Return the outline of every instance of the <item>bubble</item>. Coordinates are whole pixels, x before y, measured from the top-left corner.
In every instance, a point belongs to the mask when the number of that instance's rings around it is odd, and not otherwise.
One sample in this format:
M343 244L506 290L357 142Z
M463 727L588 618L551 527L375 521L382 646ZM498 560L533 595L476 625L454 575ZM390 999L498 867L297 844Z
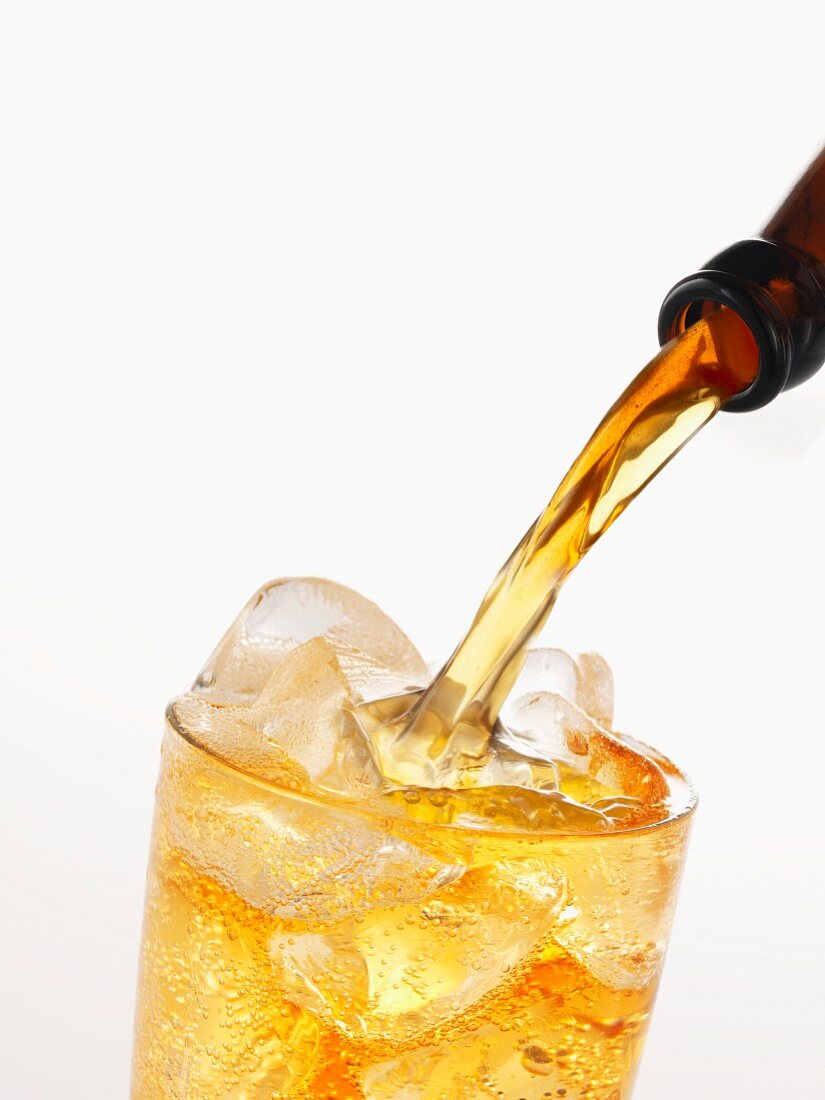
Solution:
M540 1075L545 1076L549 1075L552 1071L552 1057L544 1047L537 1043L532 1043L523 1049L521 1060L523 1065L529 1072Z

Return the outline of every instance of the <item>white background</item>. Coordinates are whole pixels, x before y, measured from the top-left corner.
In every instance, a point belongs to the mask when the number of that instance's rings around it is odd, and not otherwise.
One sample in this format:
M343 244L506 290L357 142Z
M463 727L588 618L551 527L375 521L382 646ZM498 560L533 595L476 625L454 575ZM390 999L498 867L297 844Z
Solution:
M0 544L1 960L0 1093L19 1099L126 1097L134 981L153 786L164 702L186 685L248 594L271 575L331 575L379 601L433 659L447 655L504 556L540 509L606 407L655 350L657 306L670 285L729 242L757 231L825 137L818 4L394 4L28 3L6 5L0 20L0 292L2 539ZM821 1097L825 1088L825 975L822 656L825 373L760 413L720 416L629 511L575 574L544 637L552 644L602 650L617 671L619 724L667 751L691 772L702 796L671 952L636 1099Z

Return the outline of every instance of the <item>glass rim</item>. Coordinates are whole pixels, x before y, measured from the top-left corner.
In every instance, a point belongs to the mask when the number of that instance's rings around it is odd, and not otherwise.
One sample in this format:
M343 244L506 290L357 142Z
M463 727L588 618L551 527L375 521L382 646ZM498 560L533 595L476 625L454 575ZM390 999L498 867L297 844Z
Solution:
M283 785L261 776L226 757L200 741L176 715L175 705L182 696L171 700L165 711L166 726L176 736L207 759L261 790L297 802L380 821L385 829L389 823L398 828L414 830L429 829L441 835L456 835L466 839L471 836L502 840L536 842L607 840L643 835L667 828L689 819L698 805L698 796L690 778L657 750L634 738L636 743L654 752L656 757L667 762L685 787L685 801L683 806L660 820L626 828L614 828L603 831L529 830L514 828L486 826L480 823L435 822L426 823L381 809L373 804L360 803L354 798L318 790L307 791Z

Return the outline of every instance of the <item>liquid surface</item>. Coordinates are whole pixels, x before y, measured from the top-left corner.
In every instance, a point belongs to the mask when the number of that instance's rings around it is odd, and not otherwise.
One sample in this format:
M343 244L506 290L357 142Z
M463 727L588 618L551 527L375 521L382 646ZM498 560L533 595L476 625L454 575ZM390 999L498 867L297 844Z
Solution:
M574 658L559 650L533 650L523 659L521 672L493 735L474 754L454 753L436 760L437 773L426 753L408 762L395 753L393 716L424 695L427 671L412 643L376 606L350 590L328 581L294 578L268 584L246 606L201 673L193 691L173 702L169 721L181 735L228 764L276 786L348 805L354 800L372 812L436 824L529 833L581 834L646 826L683 811L690 796L676 769L655 752L613 731L613 680L605 660L594 653Z

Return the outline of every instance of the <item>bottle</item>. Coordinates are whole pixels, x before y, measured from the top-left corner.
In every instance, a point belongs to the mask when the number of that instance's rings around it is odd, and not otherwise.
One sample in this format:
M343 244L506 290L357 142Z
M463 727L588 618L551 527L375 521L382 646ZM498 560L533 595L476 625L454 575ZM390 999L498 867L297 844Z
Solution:
M701 270L681 280L669 292L662 305L659 318L659 341L664 344L721 304L735 310L749 326L756 341L760 356L758 373L752 385L725 404L726 411L748 411L766 405L784 390L807 380L825 362L825 147L800 179L759 237L740 241L718 254Z

